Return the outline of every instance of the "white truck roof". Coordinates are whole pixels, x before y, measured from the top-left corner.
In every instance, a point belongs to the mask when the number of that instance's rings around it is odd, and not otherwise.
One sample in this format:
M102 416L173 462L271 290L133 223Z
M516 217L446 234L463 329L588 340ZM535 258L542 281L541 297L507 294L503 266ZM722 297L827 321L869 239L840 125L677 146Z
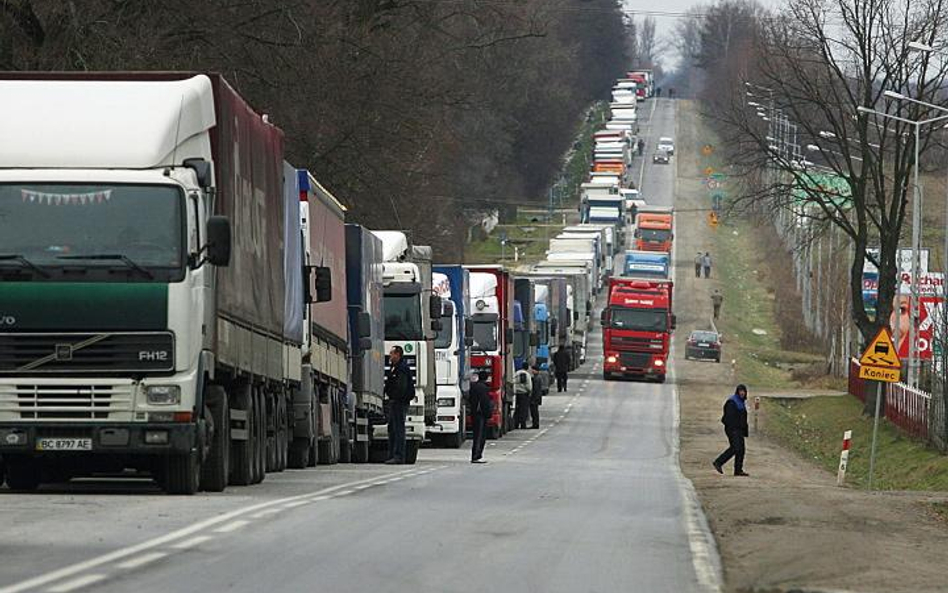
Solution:
M377 231L373 230L372 232L376 237L382 241L383 253L383 262L392 262L402 260L407 253L409 248L407 236L404 232L398 231Z
M208 76L198 75L188 79L173 81L87 80L0 80L0 163L2 168L73 168L146 169L172 165L171 158L177 147L214 127L216 121L212 85Z

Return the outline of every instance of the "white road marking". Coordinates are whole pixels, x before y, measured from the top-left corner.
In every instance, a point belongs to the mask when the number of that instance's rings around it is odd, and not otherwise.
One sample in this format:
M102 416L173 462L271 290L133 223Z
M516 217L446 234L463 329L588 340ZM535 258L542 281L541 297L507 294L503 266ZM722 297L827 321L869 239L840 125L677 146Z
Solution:
M270 508L272 509L267 509L251 515L251 519L259 519L267 517L282 512L286 508Z
M346 490L338 492L334 494L334 497L342 497L350 495L354 493L356 491L349 489L351 490Z
M166 557L168 554L164 552L152 552L126 561L117 565L121 569L133 569Z
M214 538L211 536L205 536L196 536L178 543L171 547L178 550L184 550L189 549L207 542Z
M230 533L237 530L241 529L251 523L247 520L236 520L215 529L215 533Z
M364 490L371 487L375 485L376 484L364 484L358 486L354 488L354 490L359 491Z
M49 593L67 593L80 588L88 586L106 579L106 575L96 574L89 574L47 589Z
M310 499L306 499L304 500L296 501L285 504L283 507L287 509L294 508L312 503Z
M0 593L19 593L44 586L92 569L124 559L154 548L171 544L186 537L243 516L315 495L334 493L345 488L376 479L372 478L325 488L314 492L253 504L191 525L164 535L153 538L132 546L118 549L112 552L58 569L46 573L29 579L0 588ZM405 471L388 474L391 476L405 474Z

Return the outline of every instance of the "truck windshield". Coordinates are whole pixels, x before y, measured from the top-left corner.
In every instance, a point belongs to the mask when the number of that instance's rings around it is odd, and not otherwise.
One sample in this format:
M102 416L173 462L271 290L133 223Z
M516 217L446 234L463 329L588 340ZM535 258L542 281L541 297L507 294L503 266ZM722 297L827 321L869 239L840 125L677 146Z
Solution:
M178 187L159 185L65 184L12 184L0 184L0 252L20 255L36 266L52 272L67 267L74 271L80 266L86 273L75 276L81 281L96 281L95 271L122 268L132 270L128 280L140 281L180 279L183 274L184 252L184 194ZM61 280L57 275L51 274L45 277ZM102 276L114 282L114 277Z
M443 310L444 314L441 320L442 324L442 329L437 332L435 340L435 349L446 349L451 347L453 339L454 329L454 310L453 303L444 300L443 305Z
M515 331L514 348L514 357L519 358L523 358L528 350L529 346L529 332L524 329Z
M611 310L611 318L610 327L618 329L644 331L665 332L668 326L667 312L665 310L645 309L617 308Z
M419 294L393 294L385 293L384 298L385 330L385 339L390 341L401 340L420 340L424 339L422 324Z
M637 235L644 240L648 241L665 242L670 238L670 231L665 229L638 229Z
M489 352L498 350L497 329L497 322L493 320L489 321L475 321L473 336L474 342L473 349L478 351Z

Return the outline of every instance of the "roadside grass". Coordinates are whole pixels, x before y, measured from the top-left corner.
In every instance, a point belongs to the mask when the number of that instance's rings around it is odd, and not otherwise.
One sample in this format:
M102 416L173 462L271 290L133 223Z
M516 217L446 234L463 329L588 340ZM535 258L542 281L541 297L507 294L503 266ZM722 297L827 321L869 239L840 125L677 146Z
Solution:
M935 516L942 521L948 522L948 502L940 502L938 503L931 503L931 509Z
M867 488L872 428L872 418L862 414L863 404L852 396L818 397L801 400L768 400L764 402L764 432L828 471L835 472L838 468L843 432L853 430L846 480L847 485L857 488ZM922 443L905 436L895 427L882 420L880 424L876 458L875 487L881 490L948 490L948 457L928 448ZM942 504L936 510L948 518L948 504Z
M518 212L516 223L498 225L486 239L473 242L465 248L465 262L470 263L492 264L497 263L514 263L515 245L519 253L518 264L528 264L535 263L543 259L549 243L548 239L556 236L565 227L561 224L546 225L545 214L527 213ZM501 233L506 233L508 244L505 250L500 241Z
M717 323L718 328L724 335L725 359L735 360L736 377L753 388L778 389L798 387L799 383L793 380L790 372L780 365L818 362L820 358L811 354L785 351L780 347L780 329L775 320L773 296L759 277L761 266L767 265L761 258L757 243L758 236L749 222L736 220L716 228L713 240L716 250L713 254L715 263L713 272L717 275L724 299L721 316Z

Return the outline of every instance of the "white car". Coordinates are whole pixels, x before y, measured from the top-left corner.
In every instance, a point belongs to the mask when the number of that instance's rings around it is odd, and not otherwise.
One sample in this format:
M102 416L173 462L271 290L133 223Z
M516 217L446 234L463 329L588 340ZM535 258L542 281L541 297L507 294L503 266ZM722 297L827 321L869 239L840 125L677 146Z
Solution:
M667 137L660 137L658 143L657 150L663 150L670 155L674 155L674 139Z

